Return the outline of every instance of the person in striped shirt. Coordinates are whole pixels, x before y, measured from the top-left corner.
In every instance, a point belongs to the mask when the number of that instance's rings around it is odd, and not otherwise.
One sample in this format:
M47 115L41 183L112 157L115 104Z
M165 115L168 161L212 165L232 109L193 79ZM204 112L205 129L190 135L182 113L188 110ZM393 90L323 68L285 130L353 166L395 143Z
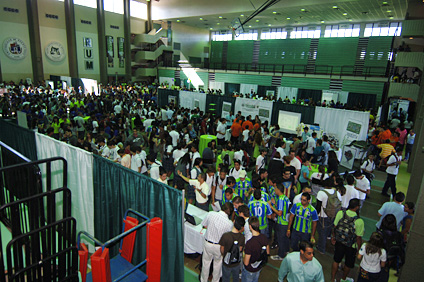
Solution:
M232 202L235 197L237 196L234 192L232 188L227 188L225 191L224 197L223 197L222 201L222 205L227 202Z
M253 190L251 180L246 176L246 172L245 170L241 170L239 174L239 178L236 181L236 186L235 191L242 199L244 203L247 203L250 193L252 193Z
M229 176L226 181L226 184L222 190L223 196L222 194L222 198L223 200L224 201L227 189L230 188L235 192L235 186L236 182L234 178L235 177ZM223 204L225 202L221 203ZM237 197L237 194L236 195Z
M294 251L299 251L299 247L298 243L303 240L310 241L313 243L316 242L314 238L318 219L318 214L316 210L310 203L311 195L304 192L301 197L301 202L293 205L290 211L291 213L287 233L287 237L291 237L291 246ZM293 234L291 234L291 227L293 223Z
M284 193L284 188L282 184L278 184L275 190L276 195L278 196L278 200L276 202L273 198L269 203L273 212L277 215L277 222L275 229L277 234L276 235L279 249L278 250L278 254L271 257L271 259L276 260L283 260L287 253L289 252L290 244L289 238L286 235L288 228L288 219L290 215L289 206L290 208L290 201L288 197Z
M254 196L255 200L250 202L249 202L248 206L252 216L256 216L259 220L259 227L261 234L268 236L268 229L267 218L271 218L272 212L270 205L268 203L261 200L261 193L260 189L256 189L254 192Z

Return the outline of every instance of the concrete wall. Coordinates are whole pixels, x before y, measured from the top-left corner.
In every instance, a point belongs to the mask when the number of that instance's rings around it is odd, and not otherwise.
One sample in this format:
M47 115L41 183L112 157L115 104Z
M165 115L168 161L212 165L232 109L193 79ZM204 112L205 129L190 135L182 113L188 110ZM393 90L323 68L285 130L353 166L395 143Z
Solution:
M172 39L173 43L181 43L181 51L182 55L188 59L188 57L199 57L203 59L208 56L204 52L204 47L209 47L209 29L203 28L198 28L189 26L182 24L176 23L172 23Z
M0 27L1 25L0 34L0 42L2 50L0 52L0 61L2 76L3 80L7 81L11 80L16 81L27 78L33 78L32 71L31 53L28 26L26 5L25 1L18 1L0 0ZM26 54L25 58L18 60L12 59L6 56L3 47L4 43L7 38L18 38L24 42L26 49ZM19 10L19 13L12 12L8 12L3 9L5 7Z

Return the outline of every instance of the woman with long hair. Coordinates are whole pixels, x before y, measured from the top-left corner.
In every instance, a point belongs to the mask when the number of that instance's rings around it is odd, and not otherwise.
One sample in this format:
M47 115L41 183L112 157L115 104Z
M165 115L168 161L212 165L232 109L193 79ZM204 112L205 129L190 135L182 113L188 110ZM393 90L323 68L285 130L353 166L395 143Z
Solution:
M339 163L336 153L333 151L329 151L328 154L328 168L327 170L329 175L331 175L335 173L338 173L338 169Z
M381 270L385 267L387 256L386 252L384 248L384 242L383 237L379 232L374 232L371 236L369 242L362 245L357 257L361 261L360 265L360 269L357 281L359 282L368 281L378 281L380 278L380 274Z
M254 136L253 149L254 147L253 157L256 159L260 154L260 147L265 147L265 142L263 140L262 135L259 130L258 132L256 132Z

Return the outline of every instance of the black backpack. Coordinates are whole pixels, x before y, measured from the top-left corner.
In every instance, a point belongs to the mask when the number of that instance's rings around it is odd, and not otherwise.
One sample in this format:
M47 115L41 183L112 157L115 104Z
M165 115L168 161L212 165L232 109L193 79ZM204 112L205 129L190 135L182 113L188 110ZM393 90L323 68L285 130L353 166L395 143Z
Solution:
M229 154L226 154L223 159L224 166L225 164L228 168L230 165L230 158Z
M343 211L343 216L335 227L335 233L336 241L339 242L348 247L352 247L356 240L355 228L354 224L355 220L359 218L359 216L355 215L357 216L351 217L347 216L346 211Z
M259 269L263 267L268 261L268 255L266 250L266 246L263 246L261 252L259 259L255 262L251 264L252 267L256 269Z
M232 246L228 252L226 254L224 258L224 263L228 265L238 263L242 262L241 261L242 257L240 253L240 246L238 243L238 241L234 241Z

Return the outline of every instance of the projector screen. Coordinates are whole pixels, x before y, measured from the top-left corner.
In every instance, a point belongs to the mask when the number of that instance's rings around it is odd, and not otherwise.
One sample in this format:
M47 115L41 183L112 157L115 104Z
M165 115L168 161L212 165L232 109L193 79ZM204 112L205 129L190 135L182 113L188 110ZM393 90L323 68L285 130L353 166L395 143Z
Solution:
M301 118L301 113L297 113L285 111L279 111L278 124L280 127L280 131L283 132L293 134L297 134L296 129L299 124L300 124Z

